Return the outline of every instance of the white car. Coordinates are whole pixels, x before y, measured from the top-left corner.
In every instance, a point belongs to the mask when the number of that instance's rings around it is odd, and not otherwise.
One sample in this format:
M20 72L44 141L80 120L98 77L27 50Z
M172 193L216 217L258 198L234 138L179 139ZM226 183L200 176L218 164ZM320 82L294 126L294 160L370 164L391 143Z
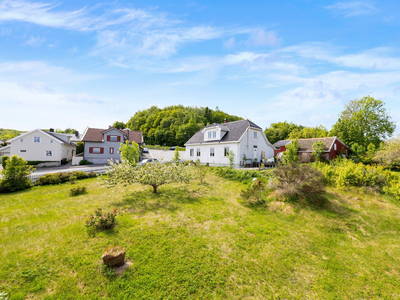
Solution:
M145 165L147 163L151 163L158 162L158 160L153 158L149 158L151 159L145 159L139 162L138 165Z

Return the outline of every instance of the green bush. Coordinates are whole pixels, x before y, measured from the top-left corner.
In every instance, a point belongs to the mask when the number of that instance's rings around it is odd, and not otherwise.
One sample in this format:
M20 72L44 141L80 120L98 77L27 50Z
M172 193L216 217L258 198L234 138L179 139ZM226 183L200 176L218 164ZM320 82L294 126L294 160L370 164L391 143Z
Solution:
M6 163L9 159L9 156L2 156L1 161L2 168L5 169L6 167Z
M69 181L74 178L77 179L82 179L96 177L97 175L96 173L92 172L88 173L81 171L72 171L74 172L65 173L59 172L61 173L55 173L47 174L38 178L35 184L36 185L40 186L41 185L51 185L63 183Z
M227 167L214 167L213 169L215 173L219 176L227 179L236 181L244 183L250 183L255 178L262 178L266 179L270 178L272 174L270 170L264 170L260 171L256 170L231 169Z
M79 164L80 165L93 165L93 162L88 161L84 159L80 161Z
M386 184L390 172L379 166L371 166L360 163L355 163L354 161L343 158L339 158L332 160L329 164L319 163L315 163L315 166L321 170L325 176L327 183L328 183L338 188L343 188L350 186L361 187L361 186L374 188L377 190L381 191Z
M322 204L325 200L325 193L324 176L321 171L311 165L294 163L290 163L286 165L278 165L273 171L274 178L268 184L269 188L276 190L275 195L278 200L301 200L305 199L315 203L316 204Z
M33 166L28 166L26 161L21 157L15 156L17 155L13 155L6 161L5 168L1 171L0 188L0 193L13 192L23 190L28 188L32 186L29 176L34 170Z
M110 213L106 213L108 212L103 213L103 209L99 208L94 212L96 213L92 214L86 222L85 226L88 227L92 227L95 229L109 229L111 228L115 225L116 221L117 209L115 209Z
M71 188L69 194L70 196L74 196L86 193L86 187L82 186L80 187Z
M254 178L252 183L244 190L242 190L241 195L242 200L245 205L250 206L262 204L265 202L266 190L264 185L261 180Z

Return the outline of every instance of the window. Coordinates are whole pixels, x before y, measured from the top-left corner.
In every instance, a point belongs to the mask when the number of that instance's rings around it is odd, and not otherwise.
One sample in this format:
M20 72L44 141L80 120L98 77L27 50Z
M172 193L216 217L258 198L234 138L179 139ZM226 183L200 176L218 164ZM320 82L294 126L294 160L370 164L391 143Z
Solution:
M40 143L41 141L41 137L34 137L34 143Z
M110 154L114 154L114 149L112 146L109 151Z
M210 148L210 156L215 156L214 148Z
M208 137L210 140L211 136L211 132L208 132Z
M45 155L47 157L52 157L53 155L53 154L52 150L46 150Z
M190 149L190 156L194 156L194 149Z
M19 141L20 141L21 144L22 142L23 144L24 140L22 137Z
M54 142L54 140L50 140L50 144L53 144Z
M69 154L69 150L67 150L67 157Z
M26 153L28 151L26 150L20 150L20 153Z
M209 139L214 138L216 138L216 131L209 131L208 133L208 137Z
M201 154L200 148L197 148L197 155L198 157L202 155Z
M257 139L257 132L252 133L255 135L253 135L254 139Z
M335 142L334 147L335 152L337 149L337 144Z
M104 152L104 148L98 147L89 147L89 153L96 154L103 154Z
M229 156L229 147L225 147L224 150L224 156Z
M215 138L216 138L216 131L213 131L212 133L212 137Z
M113 142L117 142L118 136L110 136L110 141Z

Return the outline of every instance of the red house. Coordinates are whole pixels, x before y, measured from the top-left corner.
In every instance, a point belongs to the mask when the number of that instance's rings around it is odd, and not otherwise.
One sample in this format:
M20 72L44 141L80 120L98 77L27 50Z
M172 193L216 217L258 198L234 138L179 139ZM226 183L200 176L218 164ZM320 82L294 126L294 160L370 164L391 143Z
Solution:
M314 151L312 147L315 142L320 141L325 144L325 148L324 155L327 160L335 159L338 156L349 157L350 149L347 145L342 142L339 138L335 137L327 137L325 138L316 138L302 139L298 139L300 146L298 153L301 162L308 162L312 159L312 154ZM290 143L293 140L281 140L273 144L274 150L274 156L281 157L281 153L286 151L286 145Z

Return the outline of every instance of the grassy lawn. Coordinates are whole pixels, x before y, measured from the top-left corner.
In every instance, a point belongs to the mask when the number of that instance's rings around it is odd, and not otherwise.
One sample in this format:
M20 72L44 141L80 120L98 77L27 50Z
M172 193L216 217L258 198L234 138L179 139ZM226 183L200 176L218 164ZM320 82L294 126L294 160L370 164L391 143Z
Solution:
M136 185L125 187L119 186L110 190L99 186L96 178L78 181L78 185L87 186L88 194L69 198L70 184L32 188L31 190L0 196L0 242L1 246L0 291L8 292L11 299L291 299L394 299L400 297L400 207L396 201L387 196L364 194L359 190L343 192L329 190L329 202L321 208L298 204L274 202L263 208L247 208L238 202L239 194L244 185L209 174L204 184L177 185L161 186L158 195L153 195L150 188ZM101 257L103 250L110 245L126 246L128 258L134 265L120 277L115 279L109 270L102 268ZM122 214L117 217L118 225L112 230L91 235L84 226L87 216L99 207L109 211L117 207Z

